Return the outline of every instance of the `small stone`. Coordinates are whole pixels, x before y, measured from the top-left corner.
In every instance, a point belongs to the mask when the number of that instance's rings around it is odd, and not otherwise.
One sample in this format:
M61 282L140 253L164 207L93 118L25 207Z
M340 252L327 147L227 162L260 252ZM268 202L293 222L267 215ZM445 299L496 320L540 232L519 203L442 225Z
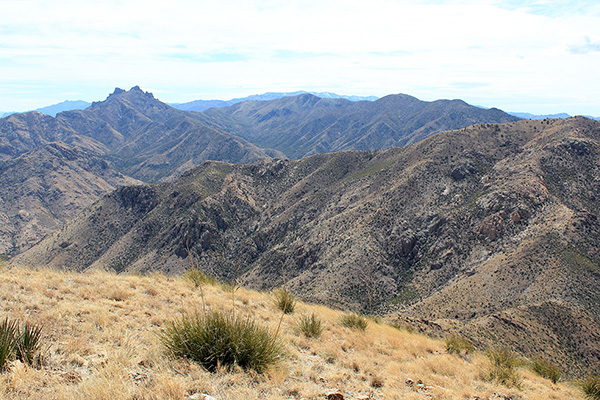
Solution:
M408 378L405 381L405 385L410 386L408 387L413 387L414 385L414 381L412 379Z
M339 390L329 390L325 395L328 400L344 400L344 396L342 392Z

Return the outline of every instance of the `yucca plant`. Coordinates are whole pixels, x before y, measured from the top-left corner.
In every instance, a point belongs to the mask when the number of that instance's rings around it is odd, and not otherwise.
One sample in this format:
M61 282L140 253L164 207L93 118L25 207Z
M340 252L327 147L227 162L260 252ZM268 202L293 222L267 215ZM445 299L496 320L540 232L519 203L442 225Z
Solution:
M6 317L5 320L0 323L0 370L5 370L9 361L14 357L16 341L15 339L17 335L18 329L18 324L14 321L10 321Z
M520 383L520 378L517 372L517 368L521 363L518 357L511 350L501 347L492 347L487 351L487 355L490 361L488 372L488 379L496 381L507 386L513 386L518 387Z
M290 314L295 311L296 303L295 297L285 288L281 288L279 289L275 289L272 294L274 303L279 310L286 314Z
M451 335L445 339L445 344L447 352L451 354L471 354L474 350L474 346L469 340L464 337L457 335Z
M360 330L365 331L369 324L368 319L363 316L356 314L346 314L348 315L343 315L340 319L341 324L345 327L352 329L356 329Z
M306 315L300 316L297 323L296 327L298 331L308 338L316 338L320 337L324 329L324 327L320 319L313 313L310 316Z
M11 321L7 318L0 323L0 370L7 369L7 364L11 359L16 359L29 365L34 365L34 362L41 363L41 356L40 352L41 348L42 329L37 326L25 323L23 328L21 329L17 321Z
M204 284L215 285L218 281L213 277L209 276L198 268L191 268L184 273L182 277L186 280L190 282L196 288Z
M17 329L15 340L15 344L16 358L24 363L30 365L34 365L34 363L41 363L41 346L42 328L34 325L25 324L22 329Z
M283 358L284 352L283 346L274 334L265 328L257 324L253 319L240 317L232 314L216 311L212 311L201 314L195 314L191 316L185 316L179 320L173 322L163 329L159 335L163 344L174 356L184 358L198 363L211 372L216 372L220 367L229 368L237 366L244 370L253 370L260 373Z
M546 378L550 380L556 384L560 379L561 375L561 371L559 367L552 363L546 360L538 358L534 358L531 363L531 369L541 377Z

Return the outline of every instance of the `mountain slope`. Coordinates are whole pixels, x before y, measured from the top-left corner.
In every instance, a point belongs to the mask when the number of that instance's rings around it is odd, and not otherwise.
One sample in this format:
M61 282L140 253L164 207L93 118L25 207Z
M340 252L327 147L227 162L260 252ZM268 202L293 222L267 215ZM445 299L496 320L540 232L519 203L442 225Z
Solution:
M29 248L47 234L53 231L72 218L82 210L119 186L135 184L135 180L119 174L105 161L64 143L55 142L47 144L13 159L0 162L0 254L14 255Z
M225 280L235 278L252 288L269 288L282 283L282 271L293 291L308 300L431 321L457 330L467 327L467 333L484 342L496 337L497 342L521 348L525 353L559 357L571 371L600 365L600 279L598 264L600 257L600 186L600 123L582 117L564 120L524 121L500 125L485 124L435 135L412 146L381 151L322 154L298 160L267 160L245 165L206 163L167 185L124 187L101 200L35 247L17 258L14 262L73 269L100 268L176 271L186 268L188 246L203 268ZM564 342L571 334L578 341Z
M373 150L415 143L437 132L465 127L477 123L498 123L514 121L519 119L496 109L487 110L471 106L459 100L440 100L432 102L424 102L408 95L390 95L375 101L365 101L353 102L342 99L319 98L310 94L304 94L294 97L287 97L271 101L246 102L223 108L215 108L205 111L206 121L224 130L244 138L260 147L279 150L291 158L298 158L317 153L344 150Z

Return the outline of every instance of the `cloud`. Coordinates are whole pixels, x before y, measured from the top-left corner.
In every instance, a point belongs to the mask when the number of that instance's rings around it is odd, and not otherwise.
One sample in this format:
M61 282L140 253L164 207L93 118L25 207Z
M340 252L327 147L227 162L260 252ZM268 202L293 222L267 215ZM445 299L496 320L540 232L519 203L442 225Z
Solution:
M590 38L586 36L583 41L577 44L572 45L568 47L568 51L573 54L586 54L596 52L600 52L600 42L592 42Z
M45 96L26 108L31 109L64 100L64 92L80 92L75 97L90 101L104 98L115 86L152 88L167 101L178 102L202 98L229 98L269 91L311 90L382 96L391 93L404 92L428 100L474 96L469 102L494 106L496 98L545 98L551 95L576 96L593 99L600 88L595 77L599 66L589 62L582 65L581 57L565 57L565 51L581 54L599 51L600 18L593 1L578 1L569 10L570 0L370 0L230 0L226 1L178 0L171 2L152 0L64 0L57 2L21 0L1 9L0 46L4 62L0 62L0 109L15 109L20 90L1 91L13 83L28 83L38 87ZM585 33L592 39L577 42Z

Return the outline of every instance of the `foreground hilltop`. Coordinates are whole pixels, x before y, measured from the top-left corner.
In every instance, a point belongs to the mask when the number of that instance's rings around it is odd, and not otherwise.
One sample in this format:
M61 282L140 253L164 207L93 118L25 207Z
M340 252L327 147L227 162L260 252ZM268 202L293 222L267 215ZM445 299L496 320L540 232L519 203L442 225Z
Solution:
M80 270L106 268L121 271L181 271L189 267L188 248L206 272L226 280L236 279L249 287L267 289L281 284L285 277L292 291L306 300L426 321L426 326L460 330L480 343L496 341L533 355L555 358L575 374L600 366L600 274L597 263L600 258L600 187L600 122L582 118L562 120L522 121L499 125L485 124L435 135L412 146L378 151L322 154L298 160L267 160L245 165L210 162L188 172L174 182L150 186L130 186L118 190L98 202L29 251L14 259L14 263Z
M23 399L60 400L81 399L142 400L159 399L170 400L203 399L205 393L219 400L250 399L341 399L405 399L422 400L436 398L498 400L503 399L554 400L581 399L580 392L571 382L554 383L536 375L524 366L517 370L519 385L509 387L485 378L490 362L483 354L448 354L445 343L371 320L365 331L344 327L340 322L341 313L321 306L298 303L295 313L284 316L278 336L285 349L285 358L263 374L223 370L210 374L195 364L171 358L161 344L157 333L184 314L202 313L202 308L220 310L251 319L274 332L281 317L270 295L242 289L224 291L217 285L198 288L178 277L155 274L148 276L90 272L84 274L44 269L7 269L0 266L0 294L4 300L0 317L42 326L43 368L28 367L19 362L9 362L8 369L0 374L0 399L19 400ZM324 331L318 339L305 337L296 327L301 316L313 314L323 323ZM335 398L326 396L332 393L338 393Z

